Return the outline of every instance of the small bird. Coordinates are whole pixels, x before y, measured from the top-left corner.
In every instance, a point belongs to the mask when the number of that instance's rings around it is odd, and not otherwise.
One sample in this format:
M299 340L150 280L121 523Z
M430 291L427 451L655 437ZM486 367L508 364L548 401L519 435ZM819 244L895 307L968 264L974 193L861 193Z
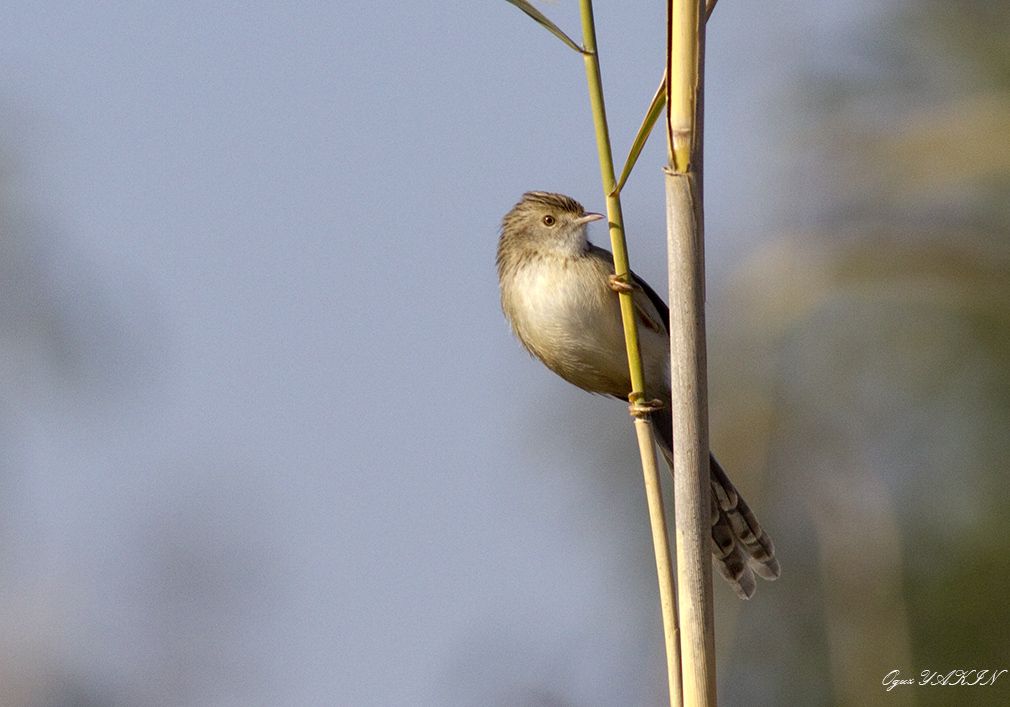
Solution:
M600 213L586 213L582 205L566 195L529 191L504 218L496 256L502 307L515 335L530 353L565 380L582 389L627 400L631 387L618 291L631 291L639 330L639 340L648 398L659 400L663 406L652 414L660 448L672 472L672 434L668 306L649 285L632 273L627 284L616 279L612 253L587 242L586 224L604 218ZM710 457L712 548L715 565L741 598L750 598L755 589L754 573L771 581L781 573L772 542L714 457Z

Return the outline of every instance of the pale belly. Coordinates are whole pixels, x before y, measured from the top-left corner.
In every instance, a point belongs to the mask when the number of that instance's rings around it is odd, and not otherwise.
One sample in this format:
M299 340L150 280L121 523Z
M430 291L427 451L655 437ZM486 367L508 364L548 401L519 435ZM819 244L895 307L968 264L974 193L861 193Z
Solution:
M574 264L564 269L551 269L551 276L545 276L543 270L533 267L521 269L514 282L513 307L509 315L516 333L527 348L546 365L571 383L587 390L624 397L630 392L626 351L618 299L591 263L581 267ZM586 281L599 283L599 287L585 287Z

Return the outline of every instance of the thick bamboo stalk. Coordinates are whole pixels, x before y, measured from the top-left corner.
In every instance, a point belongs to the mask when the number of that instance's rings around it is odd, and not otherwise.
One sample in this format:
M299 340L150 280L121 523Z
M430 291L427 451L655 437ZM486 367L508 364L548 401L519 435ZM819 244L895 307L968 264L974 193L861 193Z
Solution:
M704 291L699 270L701 233L698 204L694 197L693 175L666 172L671 319L671 379L674 451L674 477L678 604L685 703L687 707L713 707L716 703L714 645L714 615L712 604L711 540L708 456L706 360L704 327Z
M668 41L667 45L668 107L668 151L672 169L680 173L686 172L695 153L698 89L701 78L701 65L700 40L704 30L705 8L696 0L668 0Z
M669 0L667 74L669 78L667 125L669 163L666 173L671 351L671 382L673 423L678 602L684 699L685 707L715 707L717 698L714 647L714 619L712 589L708 423L705 333L704 243L701 160L703 63L705 0Z

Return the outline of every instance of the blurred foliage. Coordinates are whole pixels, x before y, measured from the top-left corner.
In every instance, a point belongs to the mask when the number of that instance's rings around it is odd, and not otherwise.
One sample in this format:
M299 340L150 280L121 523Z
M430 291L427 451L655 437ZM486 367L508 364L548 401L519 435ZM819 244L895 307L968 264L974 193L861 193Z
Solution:
M164 342L148 291L132 282L119 282L129 290L120 297L103 279L96 264L79 252L68 235L55 226L48 207L38 203L34 176L28 167L36 156L38 139L23 117L0 100L0 240L0 398L0 402L13 408L24 405L30 408L55 397L96 403L136 382L140 374L148 374Z
M920 0L869 31L870 72L811 78L807 88L813 100L807 174L797 198L816 205L808 225L762 252L735 283L730 316L712 327L713 439L745 491L766 486L768 524L783 556L783 577L769 600L776 606L766 618L742 617L729 671L721 676L728 705L761 695L760 704L1006 705L1006 674L991 687L899 687L885 693L880 681L894 668L906 679L930 671L1010 669L1010 605L1005 596L1010 576L1005 557L1010 538L1005 467L1010 448L1010 138L1010 4L985 0ZM769 636L780 659L773 666L767 656Z

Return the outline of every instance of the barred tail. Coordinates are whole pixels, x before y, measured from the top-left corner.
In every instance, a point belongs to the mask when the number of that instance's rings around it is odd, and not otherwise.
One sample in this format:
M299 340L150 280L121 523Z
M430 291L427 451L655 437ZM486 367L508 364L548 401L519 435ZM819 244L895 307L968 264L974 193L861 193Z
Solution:
M754 573L767 580L774 580L779 576L780 570L772 541L762 528L751 509L740 495L714 456L710 456L712 549L713 559L719 571L741 598L748 598L754 594L756 584ZM653 413L653 420L659 446L672 472L672 422L667 405Z
M743 598L749 598L753 593L755 584L752 571L767 580L774 580L779 576L780 570L772 541L762 528L751 509L737 491L718 462L713 456L710 461L712 498L713 551L721 572Z

